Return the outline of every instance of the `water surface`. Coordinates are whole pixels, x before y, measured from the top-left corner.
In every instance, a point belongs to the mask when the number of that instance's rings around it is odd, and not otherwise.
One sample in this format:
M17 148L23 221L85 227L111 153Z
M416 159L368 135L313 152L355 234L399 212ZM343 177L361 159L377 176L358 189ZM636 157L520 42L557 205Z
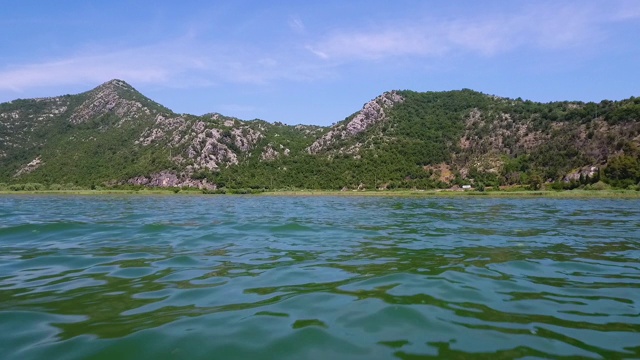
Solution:
M1 196L0 209L0 357L10 359L198 359L271 359L572 358L640 358L640 203L636 200L601 200L437 198L261 197L217 196Z

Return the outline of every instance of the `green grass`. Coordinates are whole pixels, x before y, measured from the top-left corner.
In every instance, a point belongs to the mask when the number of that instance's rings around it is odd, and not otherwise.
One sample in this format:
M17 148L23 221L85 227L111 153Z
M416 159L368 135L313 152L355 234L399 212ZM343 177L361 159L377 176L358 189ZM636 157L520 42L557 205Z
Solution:
M511 197L515 198L528 197L559 198L619 198L640 199L640 192L628 190L582 190L548 191L544 190L538 191L529 191L525 190L511 191L488 191L484 192L474 191L421 190L402 190L380 191L343 191L309 190L301 190L297 191L280 191L266 192L259 194L262 196L364 196L415 197L490 197L494 198Z
M284 191L269 191L250 194L256 196L330 196L353 197L434 197L452 198L463 197L504 198L533 198L537 197L546 198L611 198L640 199L640 191L626 190L575 190L553 191L544 190L536 191L519 190L513 191L489 191L481 192L472 190L462 191L436 190L399 190L377 191L373 190L365 191L306 190L286 190ZM177 192L172 188L145 188L138 190L118 190L114 189L92 190L48 190L26 191L14 191L6 190L0 191L0 195L30 194L39 195L205 195L200 189L185 189ZM232 191L226 194L233 195ZM216 195L205 194L211 197Z
M4 190L0 191L0 195L26 194L57 195L120 195L124 194L139 195L175 195L173 194L183 195L187 194L194 195L202 194L202 191L198 189L180 190L179 192L175 192L173 188L155 189L125 190L114 189L96 190L47 190L25 191L16 191Z

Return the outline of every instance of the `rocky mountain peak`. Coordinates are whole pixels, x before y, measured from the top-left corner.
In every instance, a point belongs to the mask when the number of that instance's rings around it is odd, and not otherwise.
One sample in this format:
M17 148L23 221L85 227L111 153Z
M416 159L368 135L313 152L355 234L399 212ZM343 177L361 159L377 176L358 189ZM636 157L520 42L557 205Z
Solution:
M85 122L89 119L106 114L111 112L124 120L130 119L144 114L149 115L151 112L149 108L138 100L149 100L135 90L131 85L121 80L113 79L97 87L89 92L88 97L73 113L70 118L71 123L77 124Z
M315 154L325 149L337 141L344 139L350 138L367 130L377 123L386 120L386 115L385 110L388 110L396 104L404 102L404 98L395 91L386 92L365 104L361 110L348 122L335 125L329 132L309 146L307 150L310 154Z
M136 91L131 85L126 82L122 80L116 79L112 79L100 85L93 90L94 91L98 91L108 89L114 91L121 90L132 91Z
M291 126L259 120L243 120L215 113L203 115L177 114L146 97L122 80L114 79L84 93L37 99L26 99L0 104L0 183L33 182L92 185L127 184L150 186L185 186L213 189L217 186L232 188L385 188L432 188L454 183L525 185L528 180L581 184L602 177L616 186L637 186L640 176L640 98L597 103L559 102L545 104L495 97L469 90L442 92L389 91L362 105L362 109L329 128L310 125ZM620 168L632 169L621 176Z

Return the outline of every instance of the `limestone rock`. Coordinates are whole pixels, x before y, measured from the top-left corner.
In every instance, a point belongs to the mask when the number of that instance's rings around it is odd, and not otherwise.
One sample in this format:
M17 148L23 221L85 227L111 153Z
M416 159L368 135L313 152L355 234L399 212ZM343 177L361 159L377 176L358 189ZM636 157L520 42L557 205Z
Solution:
M308 147L307 150L310 154L316 154L326 149L338 141L344 139L350 138L365 131L377 123L386 120L386 115L385 111L397 104L404 102L404 98L396 92L393 91L384 93L373 100L365 104L362 110L355 115L347 124L338 125Z
M14 177L18 177L24 174L26 174L32 172L44 164L41 159L41 156L38 156L30 162L20 169L14 174Z
M123 98L119 92L132 92L136 91L124 82L119 80L112 80L102 85L90 92L88 99L75 110L68 120L72 123L77 124L85 122L91 119L108 113L112 113L124 120L134 118L142 114L150 114L150 110L139 102Z
M217 186L211 183L206 179L196 180L189 178L186 174L178 175L175 172L163 171L158 173L147 176L141 176L126 180L128 184L133 185L155 187L161 187L165 188L170 187L186 187L210 190L215 190Z

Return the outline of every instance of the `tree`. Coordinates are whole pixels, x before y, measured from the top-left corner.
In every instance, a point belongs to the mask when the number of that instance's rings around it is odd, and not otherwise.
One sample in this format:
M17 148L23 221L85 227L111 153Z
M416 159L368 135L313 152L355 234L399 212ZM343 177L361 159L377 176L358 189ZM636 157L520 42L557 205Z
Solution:
M542 177L538 174L536 173L532 173L529 178L527 182L527 186L528 185L530 190L540 190L540 189L542 185L543 181Z
M635 184L640 180L640 165L635 157L625 155L621 155L610 160L607 166L604 170L604 174L607 180L613 185L622 187Z

